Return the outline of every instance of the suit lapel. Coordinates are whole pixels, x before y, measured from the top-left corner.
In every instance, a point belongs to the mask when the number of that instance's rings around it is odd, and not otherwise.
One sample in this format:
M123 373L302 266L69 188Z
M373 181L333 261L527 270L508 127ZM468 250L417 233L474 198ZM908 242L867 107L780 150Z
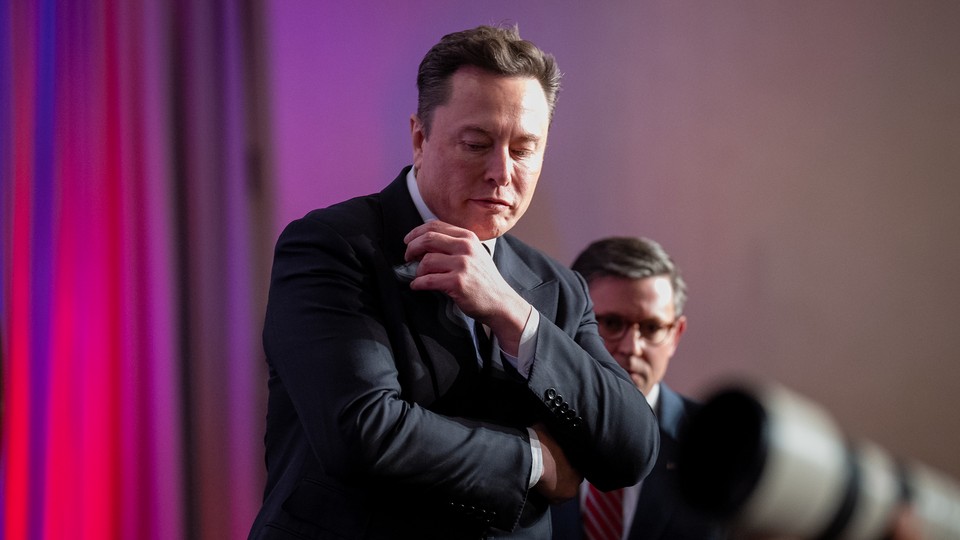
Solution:
M399 176L380 193L383 230L381 236L383 244L381 248L390 267L389 287L396 292L396 302L404 315L400 324L413 342L416 350L407 352L395 351L400 363L400 355L405 355L408 363L420 363L424 365L432 381L432 402L440 398L462 377L476 373L477 369L475 348L466 325L452 301L441 293L433 291L411 291L408 280L397 270L404 262L405 245L403 239L408 232L423 222L410 196L406 186L407 167L402 170ZM421 382L417 387L421 392L426 389Z
M666 384L661 382L660 387L659 409L658 414L659 424L662 432L666 433L671 438L675 440L679 437L679 429L685 412L683 402L680 395L670 389Z
M398 365L405 356L408 364L423 364L432 382L432 388L425 388L424 382L416 383L417 392L421 397L425 391L433 395L432 399L420 401L436 410L449 408L456 409L471 408L464 401L477 398L473 393L478 372L475 346L460 312L446 295L432 291L413 291L397 268L404 264L405 245L403 239L408 232L423 222L406 188L406 175L409 169L405 168L397 178L380 193L383 230L381 236L383 244L381 248L390 267L387 287L395 291L396 306L403 314L398 331L412 340L415 350L394 352L398 355ZM499 238L494 255L494 261L506 282L545 317L554 321L557 309L558 283L554 280L544 282L520 257L509 236ZM491 377L505 383L516 378L499 363L499 355L494 355ZM449 392L456 385L460 392ZM416 376L414 380L420 381L424 376ZM397 369L407 369L399 364Z
M403 264L406 247L402 239L409 231L423 223L406 187L406 177L409 167L405 167L397 178L381 192L381 204L382 220L384 225L382 250L387 256L389 264L395 267ZM521 258L512 244L514 240L508 234L498 239L494 257L495 263L507 283L545 316L552 320L556 317L558 286L555 280L544 282Z
M383 225L382 237L383 241L382 249L387 255L390 265L398 265L404 263L404 255L406 248L403 239L409 231L423 223L406 187L406 175L411 167L405 167L397 178L381 191L381 217Z
M673 488L676 484L676 475L677 437L681 420L684 413L683 400L665 384L661 383L657 415L661 435L659 455L654 469L644 481L639 496L637 507L645 510L644 514L636 513L631 530L631 538L660 537L677 509L675 495L665 496L673 493Z
M555 280L545 281L530 268L518 253L512 244L513 240L512 236L505 235L498 240L494 256L495 263L506 282L545 317L551 320L556 320L558 290L558 284Z

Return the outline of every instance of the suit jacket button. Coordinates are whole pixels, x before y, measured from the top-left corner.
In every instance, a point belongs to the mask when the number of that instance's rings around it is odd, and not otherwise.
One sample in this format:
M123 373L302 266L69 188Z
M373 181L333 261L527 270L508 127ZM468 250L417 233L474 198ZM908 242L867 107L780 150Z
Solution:
M557 395L557 391L553 388L548 388L545 392L544 396L547 401L552 401Z

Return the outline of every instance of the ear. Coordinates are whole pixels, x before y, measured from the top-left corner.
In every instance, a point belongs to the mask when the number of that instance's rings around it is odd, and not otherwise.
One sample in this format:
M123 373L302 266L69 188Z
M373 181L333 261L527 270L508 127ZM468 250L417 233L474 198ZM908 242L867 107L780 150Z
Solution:
M675 348L678 346L680 339L685 331L687 324L687 320L685 316L681 315L676 321L674 341L673 347Z
M416 114L412 114L410 118L410 126L413 149L413 165L416 170L419 170L422 159L423 144L426 138L422 122L420 120Z

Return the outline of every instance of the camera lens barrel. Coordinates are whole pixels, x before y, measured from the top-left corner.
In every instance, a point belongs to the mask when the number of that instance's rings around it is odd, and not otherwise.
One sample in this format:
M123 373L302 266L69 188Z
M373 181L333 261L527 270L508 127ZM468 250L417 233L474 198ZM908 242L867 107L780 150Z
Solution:
M727 387L712 395L690 420L681 436L677 470L682 493L691 505L745 532L817 539L875 540L884 537L898 508L908 501L921 522L925 539L960 538L960 490L951 480L921 465L899 462L874 443L849 441L824 408L782 387L773 385Z

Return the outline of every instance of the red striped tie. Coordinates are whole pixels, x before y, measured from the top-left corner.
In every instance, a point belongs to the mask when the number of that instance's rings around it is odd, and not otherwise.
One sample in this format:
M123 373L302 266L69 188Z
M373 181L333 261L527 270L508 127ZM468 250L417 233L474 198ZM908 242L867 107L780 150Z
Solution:
M600 491L591 484L588 484L588 489L585 499L583 513L584 532L588 540L621 540L623 525L623 489L606 492Z

